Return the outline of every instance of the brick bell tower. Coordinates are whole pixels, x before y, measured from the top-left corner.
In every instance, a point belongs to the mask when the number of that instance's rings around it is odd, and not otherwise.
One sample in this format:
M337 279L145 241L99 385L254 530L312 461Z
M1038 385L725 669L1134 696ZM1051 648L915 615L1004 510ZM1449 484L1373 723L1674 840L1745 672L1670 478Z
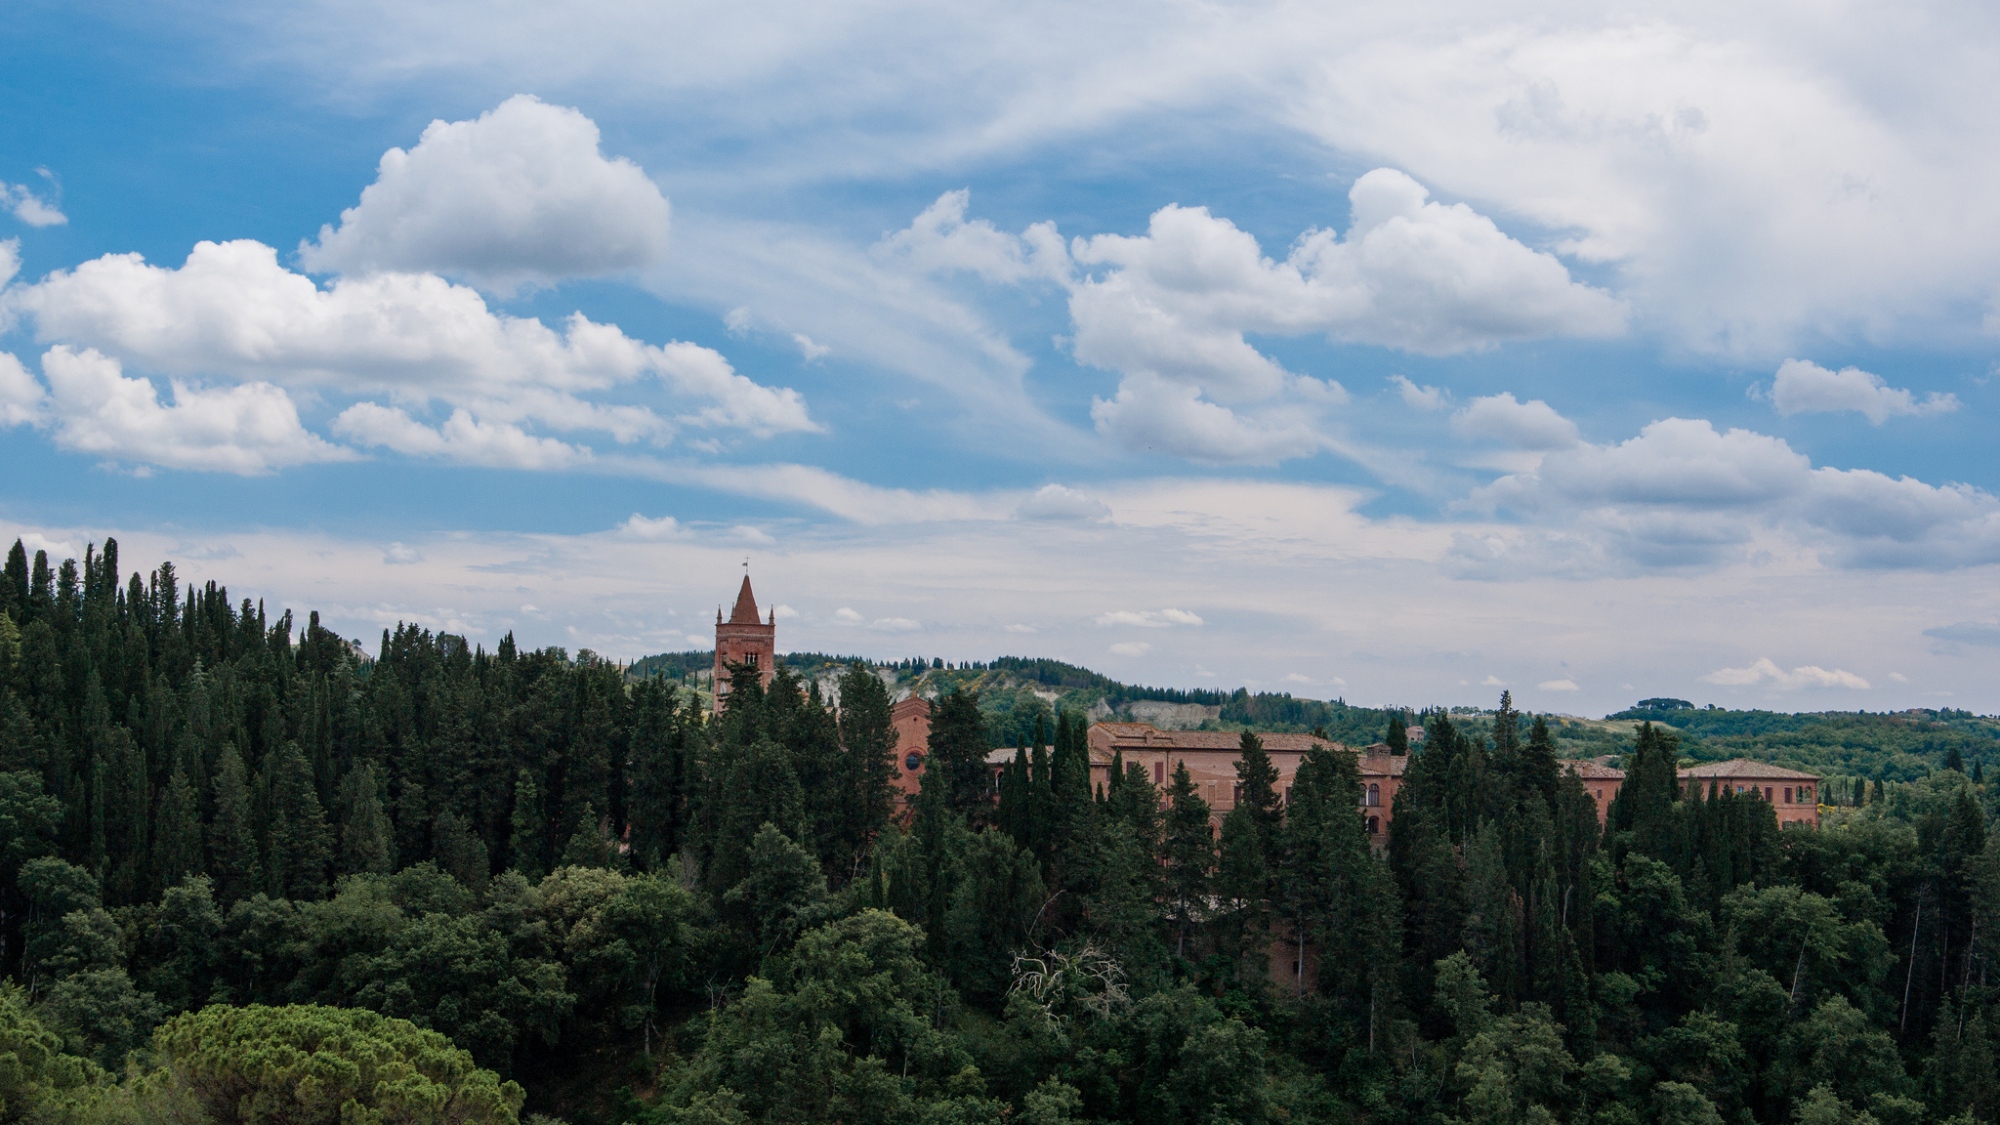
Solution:
M761 685L767 688L775 674L775 610L767 620L761 622L747 570L733 608L726 621L718 607L712 687L715 713L726 710L731 664L749 664L759 669Z

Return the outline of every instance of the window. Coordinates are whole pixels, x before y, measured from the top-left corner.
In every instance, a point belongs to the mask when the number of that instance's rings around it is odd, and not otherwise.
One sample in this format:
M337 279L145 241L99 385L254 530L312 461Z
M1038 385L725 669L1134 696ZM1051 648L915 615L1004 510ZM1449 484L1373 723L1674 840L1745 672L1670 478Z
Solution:
M1366 826L1368 834L1373 835L1380 834L1379 817L1373 816L1366 817Z
M1367 788L1367 800L1366 802L1369 807L1380 807L1380 789L1379 784L1370 784Z
M1803 803L1810 803L1813 799L1813 790L1809 787L1805 787L1800 789L1800 801Z
M1784 803L1788 804L1792 803L1793 791L1791 787L1785 787L1783 791L1783 797Z
M1159 785L1164 783L1165 773L1165 764L1163 761L1154 763L1153 772L1153 778L1154 784Z
M1764 788L1764 796L1767 802L1773 802L1773 788L1768 786Z
M1284 802L1287 804L1291 803L1292 799L1292 786L1285 786L1283 793Z
M924 760L923 755L913 751L906 756L904 763L906 770L913 773L917 771L922 767Z
M1243 795L1243 786L1239 783L1233 786L1232 793L1232 803L1241 803Z

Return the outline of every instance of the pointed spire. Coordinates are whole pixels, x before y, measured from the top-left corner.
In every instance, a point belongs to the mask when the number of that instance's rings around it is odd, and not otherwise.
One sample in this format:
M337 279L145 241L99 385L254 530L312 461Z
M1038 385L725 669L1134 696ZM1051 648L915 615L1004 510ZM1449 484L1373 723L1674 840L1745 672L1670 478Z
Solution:
M759 615L749 577L746 573L742 581L736 601L729 618L730 624L760 624Z

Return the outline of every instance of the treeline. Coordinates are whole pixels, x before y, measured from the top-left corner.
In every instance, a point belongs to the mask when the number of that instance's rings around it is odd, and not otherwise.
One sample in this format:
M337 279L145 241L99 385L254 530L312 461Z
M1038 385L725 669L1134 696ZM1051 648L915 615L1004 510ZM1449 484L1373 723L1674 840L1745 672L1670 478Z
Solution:
M1911 782L1957 762L1961 771L1984 771L2000 763L2000 720L1951 709L1881 713L1857 712L1791 713L1688 706L1681 700L1653 699L1609 718L1665 723L1681 731L1689 756L1702 760L1719 760L1740 756L1776 762L1829 775L1892 782Z
M1989 937L2000 924L2000 845L1988 840L1987 788L1948 768L1834 816L1827 828L1778 830L1771 807L1751 795L1680 791L1672 732L1643 726L1607 821L1558 759L1548 723L1502 706L1472 729L1437 711L1412 747L1397 713L1378 731L1408 762L1383 853L1371 849L1354 756L1316 748L1286 786L1253 735L1243 736L1238 799L1218 826L1184 770L1159 789L1135 762L1093 785L1083 717L1054 710L994 776L988 715L970 691L938 700L922 791L906 809L895 803L889 697L872 670L848 667L836 707L782 665L768 690L739 668L728 714L710 718L671 679L637 678L590 654L480 647L408 626L387 633L373 661L319 626L179 583L169 565L121 583L115 544L55 567L16 548L0 588L0 952L0 1121L510 1122L539 1111L583 1125L1242 1123L1274 1122L1903 1125L2000 1120Z

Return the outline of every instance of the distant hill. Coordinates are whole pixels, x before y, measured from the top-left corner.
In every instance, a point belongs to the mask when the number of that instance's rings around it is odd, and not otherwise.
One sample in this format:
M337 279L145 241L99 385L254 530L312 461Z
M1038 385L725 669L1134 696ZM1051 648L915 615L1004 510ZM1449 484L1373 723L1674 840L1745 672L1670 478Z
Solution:
M1838 781L1913 781L1945 767L1955 749L1967 769L2000 765L2000 720L1951 709L1887 713L1847 712L1788 713L1695 706L1685 700L1657 696L1599 720L1550 715L1548 719L1560 753L1566 758L1621 757L1633 744L1636 728L1645 721L1672 728L1681 735L1683 756L1696 761L1716 761L1741 756L1816 772ZM1123 683L1088 668L1054 659L1013 656L955 664L924 656L870 664L897 693L933 696L955 688L979 692L995 745L1018 745L1030 739L1037 716L1051 729L1058 708L1094 719L1125 718L1188 729L1323 731L1330 739L1358 747L1383 740L1393 713L1421 722L1419 709L1374 708L1276 693L1150 687ZM713 654L709 649L646 656L629 667L632 677L668 676L706 694ZM826 682L858 657L819 653L788 653L779 659L798 674ZM1491 709L1452 707L1451 720L1471 734L1490 731Z

